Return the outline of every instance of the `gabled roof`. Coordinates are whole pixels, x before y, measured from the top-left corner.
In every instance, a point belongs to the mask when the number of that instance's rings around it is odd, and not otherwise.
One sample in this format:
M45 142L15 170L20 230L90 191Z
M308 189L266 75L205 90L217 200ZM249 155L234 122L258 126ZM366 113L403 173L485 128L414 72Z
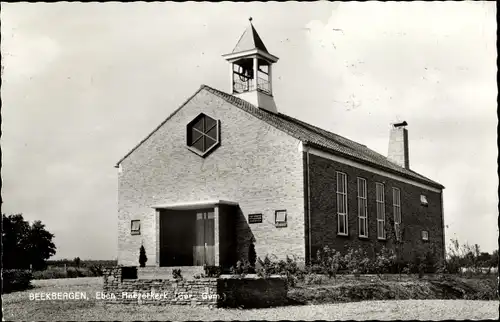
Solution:
M325 130L281 113L273 113L257 107L239 98L210 87L206 85L202 85L199 90L195 93L182 105L164 121L151 133L118 162L117 166L154 133L165 123L191 99L203 89L217 96L231 104L249 113L267 123L301 141L305 144L325 151L335 155L342 156L404 177L441 189L445 188L442 185L413 171L400 166L390 161L384 156L374 151L363 145L334 133Z
M241 99L229 94L220 91L205 85L201 86L232 104L244 110L279 129L300 140L305 144L318 148L336 155L338 155L388 171L432 186L441 189L445 188L442 185L413 171L400 166L390 161L384 156L374 151L363 145L334 133L327 131L294 118L281 113L273 113L257 107Z
M253 26L251 22L250 22L249 26L243 33L232 52L232 53L236 53L258 49L262 50L264 52L269 54L269 53L262 40Z

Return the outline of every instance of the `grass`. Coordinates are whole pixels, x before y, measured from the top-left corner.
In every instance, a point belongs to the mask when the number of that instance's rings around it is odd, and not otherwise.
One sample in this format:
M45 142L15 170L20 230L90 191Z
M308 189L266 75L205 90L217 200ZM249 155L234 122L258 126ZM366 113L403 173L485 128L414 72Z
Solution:
M443 278L436 276L426 276L421 279L410 276L404 276L400 281L396 275L381 279L376 276L364 276L358 279L340 276L336 279L320 276L316 278L309 279L309 283L300 283L289 291L289 297L296 302L317 304L322 303L348 302L366 300L383 300L394 299L399 300L422 299L458 299L481 300L493 300L498 299L497 291L498 287L497 278L492 275L487 278L466 278L454 276L447 276Z
M498 301L442 300L367 301L361 306L359 302L293 306L273 308L245 310L233 309L212 309L200 307L168 306L116 305L107 305L96 299L96 292L102 291L102 278L88 278L41 280L33 281L34 288L30 290L3 295L3 311L5 320L118 320L122 321L147 320L279 320L289 319L302 320L391 320L399 319L404 320L418 319L423 320L460 319L498 319ZM30 293L41 292L57 292L60 291L86 292L89 300L66 300L30 301L29 297Z

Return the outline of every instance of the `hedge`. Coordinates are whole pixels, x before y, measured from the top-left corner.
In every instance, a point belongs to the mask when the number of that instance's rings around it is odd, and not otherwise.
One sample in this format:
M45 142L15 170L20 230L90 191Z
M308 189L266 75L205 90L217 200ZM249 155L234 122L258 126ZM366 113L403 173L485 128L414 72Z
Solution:
M25 290L31 288L31 280L34 278L31 272L27 270L10 269L8 270L4 270L2 275L3 283L3 293L8 293L14 291L18 291Z

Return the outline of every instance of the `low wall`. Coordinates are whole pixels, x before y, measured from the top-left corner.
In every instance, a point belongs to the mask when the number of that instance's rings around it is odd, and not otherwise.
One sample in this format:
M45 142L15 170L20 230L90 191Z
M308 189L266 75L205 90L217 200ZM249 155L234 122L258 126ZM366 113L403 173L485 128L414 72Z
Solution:
M104 280L104 299L106 303L133 304L131 303L158 305L167 305L171 304L178 305L193 305L216 306L218 302L217 285L217 279L204 279L182 280L178 281L165 279L122 279L122 271L120 267L107 269L103 272Z
M238 278L223 275L219 278L210 278L177 280L169 279L123 279L122 267L106 268L103 273L104 285L104 291L101 298L106 303L129 304L133 303L155 305L194 305L228 307L264 307L279 306L287 304L287 285L286 280L278 276L264 279L253 276Z
M286 280L280 276L270 277L265 279L256 277L249 276L242 278L224 277L217 279L217 290L218 294L224 294L220 297L219 306L226 307L241 307L250 308L267 307L282 306L288 304L287 293L288 290Z

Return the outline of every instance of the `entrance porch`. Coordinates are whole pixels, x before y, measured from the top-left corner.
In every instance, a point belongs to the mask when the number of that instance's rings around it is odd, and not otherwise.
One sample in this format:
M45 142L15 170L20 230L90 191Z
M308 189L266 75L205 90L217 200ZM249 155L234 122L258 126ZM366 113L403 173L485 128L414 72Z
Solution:
M156 225L157 229L156 240L156 267L166 267L173 268L192 267L196 271L200 271L194 267L213 266L220 266L227 271L234 263L236 256L235 222L238 206L236 202L220 200L212 200L213 201L192 202L158 205L152 207L156 209Z

